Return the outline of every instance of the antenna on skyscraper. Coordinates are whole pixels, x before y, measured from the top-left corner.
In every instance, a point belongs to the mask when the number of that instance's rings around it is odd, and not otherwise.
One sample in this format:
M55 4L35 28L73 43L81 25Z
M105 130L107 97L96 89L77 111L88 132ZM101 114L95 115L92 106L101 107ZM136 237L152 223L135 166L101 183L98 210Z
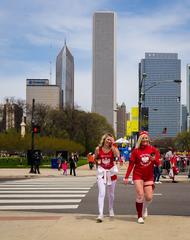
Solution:
M50 56L49 65L50 69L49 70L49 76L50 74L49 78L50 76L49 83L51 86L52 82L52 62L51 57L52 47L52 43L50 46Z

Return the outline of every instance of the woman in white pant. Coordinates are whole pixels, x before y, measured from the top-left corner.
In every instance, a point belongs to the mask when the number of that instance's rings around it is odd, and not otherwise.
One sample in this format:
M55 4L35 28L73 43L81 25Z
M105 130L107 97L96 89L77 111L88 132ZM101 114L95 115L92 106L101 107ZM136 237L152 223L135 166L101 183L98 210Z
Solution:
M109 134L105 134L102 138L99 145L96 149L95 152L95 156L96 162L98 166L97 171L97 179L98 187L99 191L98 200L99 215L97 219L97 222L102 222L103 220L103 216L104 202L106 190L106 186L107 184L108 191L109 209L109 213L110 217L114 216L113 206L114 200L114 193L117 177L118 170L117 167L114 162L119 160L119 152L116 146L114 146L114 139L113 135Z

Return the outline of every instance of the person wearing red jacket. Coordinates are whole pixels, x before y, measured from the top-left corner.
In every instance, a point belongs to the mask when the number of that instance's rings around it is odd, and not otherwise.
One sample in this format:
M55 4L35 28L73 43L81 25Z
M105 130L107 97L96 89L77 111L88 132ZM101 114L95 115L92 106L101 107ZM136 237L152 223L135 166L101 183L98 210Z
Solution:
M131 154L131 156L128 168L124 179L124 183L128 184L128 178L133 169L133 179L136 191L136 207L138 218L138 223L143 224L144 222L143 216L145 219L148 215L148 211L147 208L150 203L151 203L153 195L154 183L154 167L155 163L158 167L160 164L160 154L158 150L154 147L150 145L150 139L148 133L149 132L144 131L139 134L139 137L136 146L133 150ZM143 210L143 204L144 206L144 214L142 214Z
M178 175L179 171L178 167L177 166L177 156L175 151L174 150L172 154L173 154L170 159L170 172L169 174L171 178L173 183L177 183L177 181L175 181L175 175Z

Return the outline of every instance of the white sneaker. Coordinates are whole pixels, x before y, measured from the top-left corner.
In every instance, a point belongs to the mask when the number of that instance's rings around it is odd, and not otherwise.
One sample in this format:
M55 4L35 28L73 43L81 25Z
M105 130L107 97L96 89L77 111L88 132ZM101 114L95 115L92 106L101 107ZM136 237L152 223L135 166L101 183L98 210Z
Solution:
M136 221L140 224L144 224L144 221L142 217L138 218L138 221Z
M99 215L96 220L98 222L96 223L101 223L103 220L103 216L101 215Z
M162 182L160 181L157 183L162 184Z
M144 208L143 218L147 218L148 216L148 209L146 208Z
M110 209L109 211L109 215L110 217L114 217L114 213L113 209Z
M159 182L157 181L155 181L155 184L159 184Z

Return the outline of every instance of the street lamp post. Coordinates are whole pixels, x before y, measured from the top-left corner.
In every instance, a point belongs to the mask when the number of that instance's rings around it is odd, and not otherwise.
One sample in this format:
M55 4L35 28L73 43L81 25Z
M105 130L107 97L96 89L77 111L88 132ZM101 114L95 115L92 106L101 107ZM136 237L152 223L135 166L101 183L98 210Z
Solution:
M146 80L147 75L148 74L144 73L143 72L141 80L140 78L139 81L139 97L138 101L139 115L139 133L142 129L142 103L145 96L145 93L152 88L160 84L165 83L171 83L171 82L179 84L183 81L179 80L168 80L156 82L152 84L152 85L145 89L144 90L142 93L142 89L143 85L145 78Z
M144 93L142 93L142 89L143 83L147 76L147 75L148 74L144 73L143 72L142 77L143 78L139 79L139 92L138 107L139 113L138 118L139 122L138 120L139 133L141 130L141 124L142 120L141 122L142 118L141 120L142 116L142 100Z

